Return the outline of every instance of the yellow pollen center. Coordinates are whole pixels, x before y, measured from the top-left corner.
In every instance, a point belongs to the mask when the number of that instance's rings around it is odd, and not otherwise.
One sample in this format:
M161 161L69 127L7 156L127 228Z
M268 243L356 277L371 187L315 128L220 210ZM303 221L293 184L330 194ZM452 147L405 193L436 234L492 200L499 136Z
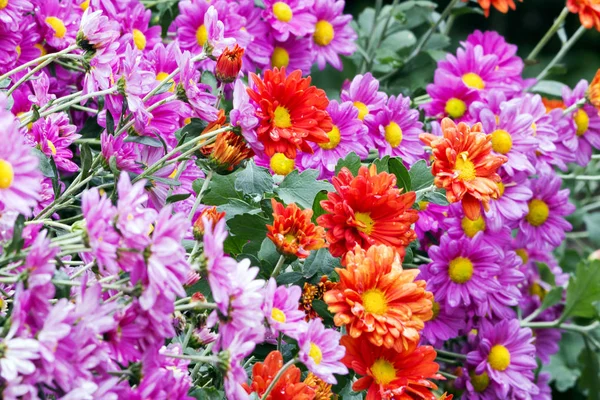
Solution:
M288 128L292 126L290 113L289 112L286 108L278 105L274 112L274 123L276 127L281 128Z
M527 250L523 248L515 250L515 251L517 254L521 259L524 265L525 264L529 261L529 258Z
M47 54L47 52L46 50L41 43L37 43L33 46L40 50L40 56L43 56Z
M322 148L326 150L331 150L337 147L339 144L341 140L341 135L338 127L334 125L333 126L332 130L327 133L328 139L329 137L329 142L323 143L318 143L318 145Z
M137 29L133 29L133 40L136 47L140 50L144 50L146 46L146 39L145 35L141 31Z
M472 370L469 374L471 382L475 391L479 393L480 393L486 390L489 385L490 381L489 377L487 373L488 372L484 372L480 375L478 375L473 371Z
M15 50L17 54L17 59L20 58L21 54L21 49L20 45L17 45L15 48Z
M426 201L423 200L418 202L419 209L420 211L424 211L427 210L429 203L430 202Z
M47 145L50 149L52 154L55 155L57 154L57 151L55 145L49 140L47 140Z
M434 301L432 305L432 311L433 315L432 320L436 319L440 312L440 305L439 303Z
M293 12L289 5L283 2L276 2L273 6L273 12L276 18L280 21L284 22L288 22L292 19L293 15Z
M287 50L281 47L275 47L271 57L271 64L273 68L278 67L276 68L287 67L289 64L290 58Z
M462 76L462 80L465 84L467 87L482 90L485 88L485 84L481 77L477 74L470 72L468 73L467 73Z
M531 126L531 127L533 131L533 136L535 137L537 134L537 125L534 121Z
M46 17L45 21L55 32L54 36L59 39L64 37L66 33L66 28L63 22L63 21L56 17Z
M164 72L159 72L156 76L156 81L161 82L165 80L169 75L168 73ZM170 80L170 82L172 82L171 86L169 89L170 92L174 92L174 88L175 88L173 80ZM184 121L186 124L189 123ZM191 123L191 119L190 117L190 121Z
M461 226L464 232L468 237L473 238L477 233L485 230L486 226L485 222L482 216L479 216L476 220L472 220L465 216L466 217L462 217Z
M357 229L361 232L365 233L368 235L370 235L374 229L375 221L370 217L370 213L355 212L355 220L363 224L365 226L357 226Z
M446 103L445 107L445 111L450 117L455 119L461 117L466 113L467 107L465 102L457 98L450 98Z
M315 43L320 46L326 46L335 38L335 33L332 24L325 20L321 20L316 23L315 30L313 37Z
M492 147L494 151L503 155L508 153L511 149L513 144L511 135L505 130L500 129L495 131L491 134L492 136Z
M14 173L12 165L6 160L0 159L0 189L6 189L10 188L14 178Z
M455 164L454 172L458 172L458 178L462 180L469 181L473 181L476 177L476 171L475 166L472 161L468 157L468 152L463 152L458 155Z
M385 314L388 308L386 297L382 291L378 289L370 289L362 294L362 300L365 311L372 314L381 315Z
M294 159L290 159L286 157L283 153L275 153L271 158L270 163L270 167L273 172L278 175L282 175L284 176L289 174L295 167L295 163Z
M8 0L0 0L0 10L1 10L7 7L8 4Z
M589 117L587 113L582 109L579 109L574 115L574 121L576 125L577 129L577 133L576 131L577 136L583 136L587 131L589 127Z
M398 147L401 143L403 138L403 134L402 130L398 124L394 122L392 122L386 126L385 131L385 137L386 141L390 144L392 148Z
M177 176L178 170L176 167L168 177L171 179L173 179Z
M80 4L80 8L83 12L84 11L88 9L90 0L87 0L83 2Z
M196 33L196 39L197 43L200 47L204 46L208 39L208 34L207 29L203 23L197 30Z
M507 369L510 364L511 358L510 353L506 347L502 345L496 345L492 347L490 352L488 356L488 362L492 368L499 371L503 371Z
M290 244L296 240L296 236L290 233L289 233L284 236L284 238L285 242L289 244Z
M273 307L271 314L272 319L276 321L281 323L285 323L286 322L286 318L285 314L281 309Z
M450 262L448 271L450 279L454 282L459 284L463 284L467 282L472 278L474 267L471 261L467 258L461 257L457 257Z
M382 358L380 358L375 361L371 367L371 372L376 383L380 385L386 385L396 379L396 370L392 363Z
M533 226L537 227L545 223L549 216L549 208L547 204L543 201L539 199L534 199L528 203L528 207L529 211L526 217L527 221Z
M543 301L547 293L547 292L539 283L535 282L530 286L529 293L532 295L536 295L540 298L539 299Z
M315 364L319 365L321 362L323 357L322 356L322 352L320 348L314 343L311 343L309 353L308 355L312 358L315 363Z
M369 110L367 106L363 103L359 101L355 101L353 104L358 110L358 120L359 118L362 122L364 120L367 115L369 115Z
M505 189L505 185L501 182L498 182L497 184L499 192L498 198L502 197L504 193Z

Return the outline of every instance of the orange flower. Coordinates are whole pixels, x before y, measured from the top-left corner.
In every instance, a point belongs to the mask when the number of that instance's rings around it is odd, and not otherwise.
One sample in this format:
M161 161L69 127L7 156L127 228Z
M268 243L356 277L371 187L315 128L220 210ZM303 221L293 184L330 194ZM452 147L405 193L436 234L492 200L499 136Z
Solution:
M477 0L479 5L484 11L485 16L488 17L489 15L491 5L492 6L502 13L507 13L509 9L515 10L516 6L513 0ZM464 0L462 1L466 2L469 0ZM520 0L521 2L524 0Z
M560 108L561 109L565 109L566 107L563 101L558 99L548 99L544 97L543 96L542 101L546 109L547 114L548 113L554 109Z
M414 191L404 194L396 186L396 177L392 174L382 172L378 174L374 164L370 168L361 167L357 176L353 176L347 168L343 168L338 175L331 180L337 192L328 194L328 200L321 201L321 205L329 214L321 215L317 220L318 224L328 229L327 236L331 254L338 257L353 249L356 244L366 249L375 244L383 244L397 248L400 255L404 256L404 247L417 238L410 226L418 220L418 211L411 208L416 198Z
M244 48L241 48L237 43L233 49L226 48L218 58L215 69L215 74L218 80L224 83L230 83L235 81L242 67L242 58L244 54Z
M266 399L269 400L313 400L315 396L314 390L309 386L301 381L301 370L295 366L291 366L283 373ZM245 382L242 385L248 394L255 392L260 399L272 381L283 365L283 359L280 351L272 351L265 359L263 363L259 362L254 365L252 371L252 382L249 387Z
M218 221L225 217L225 212L218 212L216 206L211 206L203 209L200 214L196 219L193 225L193 235L196 240L202 240L205 232L203 217L207 219L212 222L212 226L214 227Z
M580 20L581 24L587 29L595 28L600 31L600 0L568 0L567 6L572 13L578 13Z
M435 186L446 189L447 200L452 203L462 201L463 208L467 217L472 220L476 220L481 214L480 201L485 210L489 210L489 200L500 196L500 191L497 183L501 182L501 178L497 173L498 168L507 161L507 156L491 154L492 148L491 135L487 135L482 132L482 126L479 122L471 128L466 124L461 122L457 126L450 118L443 118L442 123L443 137L436 136L426 133L420 135L420 139L431 147L434 160L432 168L432 172L435 177Z
M323 275L319 283L315 285L305 282L304 285L300 303L299 309L304 311L306 314L305 320L308 322L312 319L319 317L317 313L312 306L314 300L322 300L324 294L336 286L336 284L330 281L326 275Z
M267 225L268 232L267 236L271 239L281 253L287 255L294 255L300 258L305 258L309 255L311 250L316 250L325 246L325 234L324 229L315 225L311 220L313 213L311 209L301 210L296 204L292 203L286 207L274 199L271 199L274 219L273 225Z
M589 90L589 99L593 106L594 105L598 110L600 115L600 69L599 69L596 74L590 85Z
M352 389L356 391L368 390L366 400L390 399L401 400L421 399L436 400L436 397L430 390L438 387L427 379L444 379L437 373L439 366L435 363L436 351L430 346L422 346L401 352L383 347L377 347L368 341L352 338L346 335L339 341L346 349L346 354L342 361L345 365L363 377L354 382Z
M209 157L218 169L224 169L231 172L239 163L254 156L254 152L247 144L242 136L232 131L228 131L219 134L216 139L215 143L212 146L212 151Z
M319 378L311 372L310 372L303 382L315 390L315 396L314 400L330 400L333 396L332 390L332 385L325 382Z
M333 129L331 119L326 111L329 102L324 91L310 85L311 78L302 78L301 70L296 70L286 77L286 72L284 66L280 69L266 70L263 79L252 73L250 75L254 83L254 88L248 88L249 97L259 106L256 115L260 121L257 131L259 141L263 142L267 156L272 156L276 153L283 153L288 159L294 159L298 149L304 152L314 153L308 142L325 143L329 142L328 132Z
M425 289L426 281L414 279L419 274L419 269L403 270L398 256L392 248L382 245L371 247L366 251L357 246L353 252L347 252L344 262L345 268L335 269L340 278L338 286L324 294L324 300L328 305L328 310L334 314L334 323L338 326L346 325L347 333L354 338L365 337L375 346L383 346L400 352L416 346L420 338L419 333L424 327L424 322L432 318L433 295Z

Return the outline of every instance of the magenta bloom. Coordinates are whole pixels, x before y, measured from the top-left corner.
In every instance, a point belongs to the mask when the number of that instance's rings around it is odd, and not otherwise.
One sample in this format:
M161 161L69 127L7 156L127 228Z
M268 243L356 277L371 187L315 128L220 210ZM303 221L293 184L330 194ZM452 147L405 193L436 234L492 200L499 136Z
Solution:
M115 157L115 162L118 169L124 171L141 173L140 167L136 165L136 153L135 144L130 142L123 142L127 135L121 135L116 137L104 131L101 134L101 153L108 166L111 157Z
M363 75L356 75L351 82L345 83L340 97L342 102L351 101L358 110L358 118L366 123L374 120L377 113L383 109L387 100L387 95L383 92L379 92L379 82L370 72Z
M478 90L469 88L463 83L461 79L452 75L447 71L439 69L435 72L433 84L428 84L426 90L432 100L428 103L422 106L427 116L441 119L448 116L457 122L466 121L470 121L470 116L468 112L470 105L480 98Z
M328 143L310 144L314 151L314 154L302 153L300 160L303 168L309 168L316 169L320 171L319 179L327 179L334 175L337 162L345 157L352 152L356 153L361 159L365 159L368 155L369 150L367 146L370 141L367 135L367 128L358 118L359 111L351 102L347 101L341 104L334 100L329 103L327 110L332 120L334 127L328 134L330 140Z
M273 50L270 57L270 64L272 68L276 67L278 68L285 67L290 71L301 70L303 75L307 75L310 74L313 56L312 46L309 38L299 38L291 36L284 42L275 41Z
M356 43L357 36L350 24L353 16L342 13L345 5L345 0L316 0L313 8L317 21L313 35L313 47L319 69L323 70L328 63L338 70L342 70L343 66L339 55L351 56L356 50Z
M120 33L120 27L116 22L103 15L101 10L95 11L93 12L88 8L83 14L80 25L80 32L78 35L78 44L86 46L89 45L95 50L103 49L107 47L119 37ZM82 40L88 43L81 43Z
M180 73L179 77L180 83L185 91L185 96L197 117L206 121L211 122L217 120L218 111L215 107L217 97L211 93L211 88L208 84L197 83L198 78L198 74L194 66L191 61L191 54L185 50L178 61L178 65L180 68Z
M458 48L456 56L448 54L445 60L438 62L438 70L446 72L450 75L460 79L469 88L480 91L492 89L499 86L502 78L497 69L498 65L498 57L493 54L484 54L483 46L477 45L473 45L467 42L463 44L464 48Z
M273 36L280 41L285 41L291 36L303 37L314 32L317 20L311 8L315 0L285 0L281 1L271 0L264 0L265 7L262 16L272 28Z
M144 191L147 181L141 180L132 185L128 173L121 173L119 179L117 186L118 200L116 210L117 215L113 219L115 226L121 234L124 243L124 247L128 247L143 250L150 242L149 232L153 232L153 224L156 220L157 216L157 212L150 208L145 207L148 200L148 194Z
M434 238L439 238L443 232L443 221L446 217L446 213L449 207L423 201L419 203L419 218L415 224L415 232L422 246L426 246L430 240L428 235L433 235Z
M512 177L501 169L500 175L503 183L499 185L500 191L500 196L496 199L492 199L489 204L491 209L485 213L486 222L491 230L495 232L500 231L504 228L516 228L520 219L528 213L528 202L531 198L533 194L527 183L527 177L525 173L515 173Z
M563 218L575 211L575 206L569 202L569 189L560 190L562 181L557 175L546 175L530 181L530 186L533 193L533 197L528 204L528 214L521 220L519 225L520 229L517 238L526 242L535 243L538 247L542 247L547 243L555 247L559 246L565 237L565 231L570 231L573 226Z
M29 375L35 372L36 367L32 361L39 358L39 343L36 339L18 338L13 337L14 331L5 338L0 343L4 349L0 362L0 376L8 382L16 382L19 376L25 375Z
M9 27L13 27L17 31L19 22L22 20L24 12L25 13L33 10L33 3L29 0L10 0L12 1L7 1L6 5L0 10L0 21L4 26Z
M513 389L521 390L530 395L536 394L540 391L532 381L534 377L533 371L538 367L535 358L535 349L531 329L520 327L519 320L514 319L510 320L503 320L494 324L482 319L478 334L480 340L476 350L467 353L467 360L468 364L475 366L475 372L479 375L487 373L491 381L496 383L495 391L498 398L509 398L509 392Z
M120 41L134 45L139 51L148 51L154 48L155 45L161 42L161 27L158 25L149 27L149 24L152 14L151 10L145 8L142 3L130 2L126 12L127 18L124 19L124 23L121 27L125 34L121 37Z
M76 36L79 29L80 15L74 9L74 4L71 2L60 2L57 0L49 0L37 3L39 7L36 11L35 15L42 30L42 35L45 39L48 45L56 49L61 50L75 43Z
M308 370L326 382L335 385L337 381L334 374L344 375L348 373L346 366L339 361L345 356L345 348L339 344L342 335L337 330L325 328L325 327L320 319L316 318L307 323L303 332L299 333L297 337L299 349L298 357Z
M35 79L31 80L31 86L33 90L33 94L29 95L28 99L33 103L41 107L44 106L51 101L56 99L56 94L49 93L50 89L50 80L47 74L43 71L36 75Z
M13 68L18 57L17 47L20 41L21 35L20 31L12 31L9 27L4 24L0 24L0 72L3 73L7 72ZM0 16L2 11L0 9Z
M276 334L280 332L292 337L296 335L301 327L305 316L304 312L298 309L299 302L302 291L300 287L295 285L288 288L284 286L277 286L275 279L271 278L266 285L264 296L264 301L262 309L272 331Z
M255 72L256 69L262 69L268 66L273 49L272 39L269 25L261 18L262 10L255 6L254 0L240 0L235 6L238 14L245 19L245 29L251 40L251 44L245 46L245 50L242 67L242 72ZM243 44L238 39L238 43Z
M255 115L256 110L254 106L250 101L246 86L242 80L239 79L234 82L233 99L233 108L229 113L231 125L239 127L243 136L248 144L254 150L255 154L264 151L264 145L258 141L255 129L258 124L258 119Z
M427 342L434 346L440 346L446 341L450 339L456 338L464 327L466 318L464 309L460 308L450 308L442 303L434 302L434 315L432 319L426 322L422 333Z
M204 217L203 222L205 229L203 240L204 250L204 254L207 263L206 270L211 291L216 302L221 302L225 304L229 286L228 282L231 272L236 268L237 262L224 254L223 244L228 235L226 227L225 219L221 219L213 226L211 221Z
M49 157L53 157L58 169L69 172L74 172L79 169L78 165L71 161L73 154L69 148L74 141L82 136L75 133L76 127L70 124L68 116L64 113L59 113L50 115L45 119L40 119L33 124L31 132L32 137L41 151Z
M118 64L117 51L119 48L119 42L114 42L109 45L101 49L96 51L93 57L89 62L90 64L90 68L85 75L83 81L83 95L97 91L100 89L104 90L109 88L112 83L113 75L117 73L117 62Z

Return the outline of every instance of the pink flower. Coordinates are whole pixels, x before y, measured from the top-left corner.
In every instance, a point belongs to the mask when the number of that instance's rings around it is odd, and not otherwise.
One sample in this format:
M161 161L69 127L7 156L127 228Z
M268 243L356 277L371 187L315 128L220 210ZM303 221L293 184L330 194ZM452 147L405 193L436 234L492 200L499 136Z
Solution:
M294 285L288 288L284 286L277 287L275 279L271 278L266 285L264 296L264 301L262 309L269 324L274 333L282 332L289 336L295 336L298 330L302 328L302 322L306 314L297 308L302 292L301 287Z
M265 8L263 12L263 17L273 29L273 34L276 39L280 41L285 41L291 36L297 36L302 37L313 33L315 29L315 25L317 21L311 9L315 0L286 0L282 1L270 0L264 0Z

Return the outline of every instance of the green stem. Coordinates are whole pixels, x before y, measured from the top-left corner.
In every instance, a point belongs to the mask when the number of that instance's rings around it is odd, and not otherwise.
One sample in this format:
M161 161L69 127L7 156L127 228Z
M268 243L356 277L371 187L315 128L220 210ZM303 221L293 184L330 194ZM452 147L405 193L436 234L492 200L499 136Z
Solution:
M376 0L376 4L375 7L373 20L372 25L369 36L367 40L367 47L366 51L367 55L370 55L372 49L374 36L377 25L377 21L382 8L383 0ZM366 73L367 61L364 57L361 63L360 68L361 74Z
M582 107L586 104L587 100L585 97L576 102L572 105L563 111L563 115L566 116L577 109L581 108Z
M456 353L438 349L435 349L438 355L455 359L464 360L468 359L467 358L467 356L462 354Z
M574 174L566 175L562 175L558 175L561 179L566 180L570 180L591 181L595 181L600 180L600 176L586 175L578 175Z
M213 174L212 170L207 173L207 174L202 186L197 196L193 206L188 216L188 219L191 220L195 214L198 207L206 190L207 190Z
M385 37L386 34L392 17L395 9L399 1L400 0L393 0L391 7L384 25L384 27L381 34L378 38L374 47L376 50L381 44L381 43ZM367 70L371 69L372 62L373 60L372 59L367 62Z
M297 361L297 359L293 358L284 365L282 367L275 376L265 392L261 398L261 400L266 400L278 381L288 368L295 364Z
M176 354L164 354L164 356L170 357L172 358L188 360L192 361L196 363L206 363L217 364L221 362L221 361L218 357L214 356L208 356L190 355L184 354L180 355Z
M565 43L563 45L561 49L550 63L546 67L536 78L537 81L543 80L548 74L552 67L558 63L563 58L582 35L586 32L586 28L582 25L571 38Z
M182 346L182 353L186 349L189 342L194 329L194 324L190 323L185 335L184 340Z
M406 62L407 62L415 57L420 53L423 48L427 43L442 21L445 20L459 0L451 0L438 19L422 38L418 45L408 58Z
M7 91L6 95L7 97L11 95L18 87L26 81L33 75L37 72L42 69L53 61L53 59L47 59L24 75L24 76L20 79Z
M539 53L556 33L560 28L569 13L568 7L565 7L557 18L554 23L542 38L540 41L532 51L527 57L524 61L534 61Z
M197 310L212 310L217 308L217 305L215 303L193 302L191 303L174 306L176 311Z
M50 60L60 56L68 53L77 48L77 45L72 45L63 50L56 53L47 54L30 61L0 76L0 81L4 80L15 73L19 72L39 63L50 59Z
M279 274L284 264L285 258L284 254L280 255L279 259L274 269L271 274L271 277L276 278Z

